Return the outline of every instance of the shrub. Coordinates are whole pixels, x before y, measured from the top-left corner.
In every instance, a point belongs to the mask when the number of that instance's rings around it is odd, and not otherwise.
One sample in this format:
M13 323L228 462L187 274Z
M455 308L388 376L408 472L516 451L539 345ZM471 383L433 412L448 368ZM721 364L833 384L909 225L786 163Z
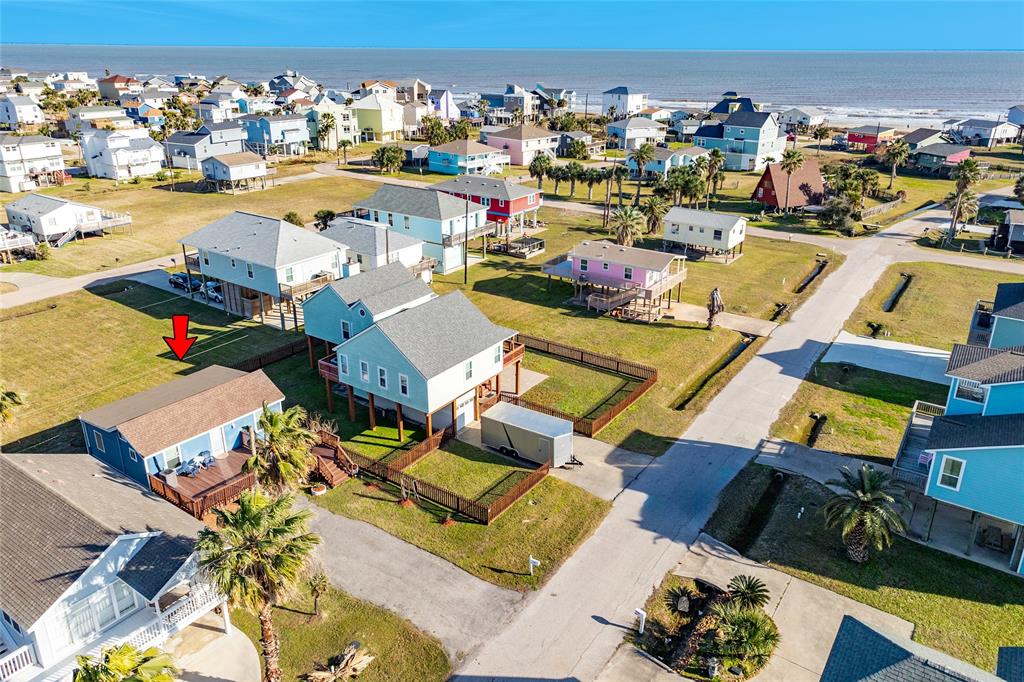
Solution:
M35 252L34 256L36 260L44 261L50 258L52 250L48 243L44 241L37 244L35 248Z
M728 587L731 603L736 604L740 609L747 610L761 609L770 601L770 593L764 582L757 577L746 575L737 575L729 582Z
M289 211L284 215L283 220L285 221L301 227L304 226L304 222L301 216L297 212L293 211Z

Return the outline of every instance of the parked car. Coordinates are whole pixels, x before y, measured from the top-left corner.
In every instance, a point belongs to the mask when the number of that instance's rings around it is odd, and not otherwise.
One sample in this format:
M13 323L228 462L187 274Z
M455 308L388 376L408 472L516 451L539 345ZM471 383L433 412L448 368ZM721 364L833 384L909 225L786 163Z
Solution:
M171 287L179 289L188 292L198 291L202 287L202 283L198 278L192 277L184 273L175 273L170 276L168 281Z
M219 282L207 281L205 287L200 292L201 295L209 301L217 303L223 303L223 296Z

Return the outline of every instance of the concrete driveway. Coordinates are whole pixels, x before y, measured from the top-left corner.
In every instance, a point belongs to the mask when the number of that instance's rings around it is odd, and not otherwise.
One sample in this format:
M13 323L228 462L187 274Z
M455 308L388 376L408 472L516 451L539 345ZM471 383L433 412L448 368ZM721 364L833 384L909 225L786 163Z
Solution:
M184 682L209 682L213 680L221 680L229 682L259 682L261 675L260 662L257 650L245 634L234 626L228 634L224 632L221 617L210 612L170 639L164 648L173 655L180 671L178 679Z
M851 334L844 329L831 344L822 361L828 363L846 363L882 372L947 385L951 382L945 374L950 352L928 347Z

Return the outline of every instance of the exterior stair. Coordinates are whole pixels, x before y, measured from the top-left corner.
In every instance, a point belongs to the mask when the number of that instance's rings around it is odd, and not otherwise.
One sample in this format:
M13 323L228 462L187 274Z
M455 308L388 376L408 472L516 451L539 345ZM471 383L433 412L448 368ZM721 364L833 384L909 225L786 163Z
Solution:
M69 231L60 237L55 244L55 248L59 248L66 244L77 237L78 233L78 229L76 228Z

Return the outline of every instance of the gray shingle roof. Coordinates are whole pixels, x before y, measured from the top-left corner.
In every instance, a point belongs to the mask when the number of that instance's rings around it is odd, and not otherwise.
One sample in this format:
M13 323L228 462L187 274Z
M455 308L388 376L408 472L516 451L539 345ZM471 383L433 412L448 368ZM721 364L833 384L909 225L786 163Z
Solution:
M933 422L928 439L927 449L934 450L987 447L1024 446L1024 413L992 416L972 415L954 415L937 417Z
M935 156L945 158L962 152L971 148L960 145L945 143L935 143L914 149L913 154L922 154Z
M433 189L441 192L466 194L506 201L537 194L539 190L498 178L467 174L459 176L451 180L433 185Z
M203 524L134 483L102 462L86 454L17 454L0 456L0 557L0 605L25 628L34 623L121 533L162 532L166 535L151 537L128 565L135 563L128 582L134 588L148 591L160 588L190 554L192 542ZM166 575L160 586L149 587ZM175 543L174 551L169 551L168 540Z
M1011 348L997 349L974 345L962 344L955 344L951 352L946 371L948 375L985 384L1024 382L1024 346Z
M993 307L993 314L999 316L1020 320L1024 320L1024 283L1002 283L997 286Z
M674 206L665 216L665 221L675 221L718 229L730 230L739 223L745 223L745 218L734 215Z
M436 220L448 220L466 215L466 206L464 200L458 199L448 194L430 189L417 188L395 185L382 185L372 197L353 203L358 208L390 212ZM483 206L470 201L469 212L484 210Z
M53 138L40 135L24 135L0 134L0 145L9 146L19 146L24 144L46 142L58 142Z
M59 197L34 193L28 195L9 204L6 206L20 212L38 216L43 216L66 205L73 205L88 208L95 208L90 206Z
M354 217L339 217L330 222L328 228L319 234L345 245L353 252L366 255L381 256L389 249L393 252L423 243L422 241L401 232L393 230L389 232L388 225Z
M515 331L494 324L460 292L455 291L380 321L375 325L425 378L429 379L465 361L495 345L515 335Z
M904 136L903 139L909 144L916 144L941 134L940 130L925 128L918 128Z
M863 134L870 134L891 132L895 129L889 126L873 125L865 125L851 128L847 131L848 133Z
M821 682L1001 682L994 675L964 662L905 638L886 634L873 629L849 615L844 615L821 677Z
M606 240L597 241L582 241L575 245L570 252L573 258L594 259L605 260L627 266L643 268L649 270L660 271L665 269L675 260L676 256L670 253L634 247L621 246Z
M276 269L287 265L342 249L342 245L321 235L282 220L240 211L235 212L209 224L179 240L178 243L226 255L244 261Z
M487 139L493 138L517 140L519 141L533 139L557 138L560 134L556 131L553 131L527 124L512 127L496 132L490 132Z
M663 129L667 127L663 124L644 117L634 117L623 120L616 121L609 123L608 127L623 129L635 129L648 128Z
M148 600L154 599L171 578L193 553L194 543L187 539L164 534L149 539L123 567L118 573L119 577Z
M1009 224L1018 225L1024 223L1024 210L1020 209L1011 209L1006 211L1006 214L1004 224Z
M767 121L773 117L773 114L766 112L738 110L731 113L726 119L724 123L730 126L761 128Z
M704 138L719 139L723 138L724 132L724 126L720 123L712 123L699 126L697 130L694 133L694 138Z
M349 307L360 301L374 315L398 308L432 294L431 288L418 277L410 273L406 267L397 261L359 274L333 282L329 286Z
M997 659L996 675L1007 682L1024 682L1024 646L1008 646L999 648Z

